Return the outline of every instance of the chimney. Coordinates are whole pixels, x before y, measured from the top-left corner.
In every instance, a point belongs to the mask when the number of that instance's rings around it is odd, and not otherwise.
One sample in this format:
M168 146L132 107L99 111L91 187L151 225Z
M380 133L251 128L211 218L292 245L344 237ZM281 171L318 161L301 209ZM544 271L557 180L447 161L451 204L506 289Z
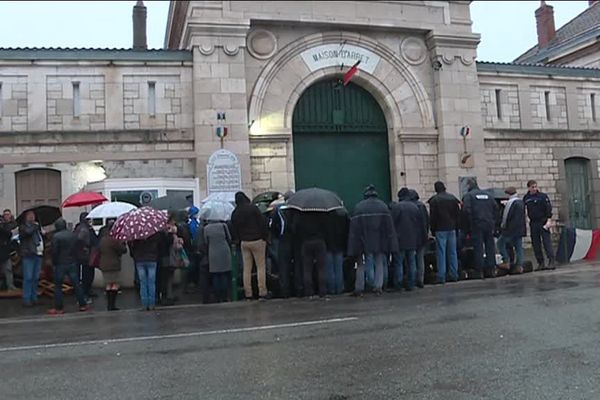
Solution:
M146 22L147 16L147 10L142 1L138 0L136 4L133 8L133 50L147 50Z
M554 38L556 33L555 28L554 16L553 7L548 5L542 0L539 8L535 11L536 23L537 27L538 45L540 49L544 47Z

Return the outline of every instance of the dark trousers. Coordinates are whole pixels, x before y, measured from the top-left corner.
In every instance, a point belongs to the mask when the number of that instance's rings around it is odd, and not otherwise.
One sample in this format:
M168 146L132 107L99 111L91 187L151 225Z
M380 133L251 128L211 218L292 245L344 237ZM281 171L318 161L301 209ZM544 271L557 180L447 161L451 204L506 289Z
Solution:
M78 269L76 264L70 264L64 265L58 264L53 267L55 268L54 275L55 293L54 295L55 309L62 310L64 305L63 296L62 285L64 281L64 277L68 276L74 289L77 300L80 306L85 306L86 304L82 288L79 283Z
M212 287L216 302L223 302L228 301L229 295L229 290L231 279L231 272L224 272L220 273L210 273Z
M95 274L95 268L88 265L82 264L80 265L81 277L81 283L83 292L85 297L89 297L92 289L92 285L94 280Z
M547 257L550 261L554 259L554 254L551 240L551 236L549 231L543 228L546 221L531 221L530 226L532 245L536 259L539 264L544 264L544 256L542 250L542 242Z
M198 286L201 293L202 299L202 303L206 304L210 302L210 278L209 267L208 263L203 262L199 260L198 262L199 284Z
M474 251L474 263L475 269L482 271L485 269L490 270L495 267L495 246L493 234L493 229L487 229L484 227L475 227L472 232L472 239ZM485 260L484 259L484 254L486 255Z
M293 252L293 243L290 237L285 236L280 239L278 249L278 256L279 280L281 291L281 296L285 298L289 297L291 294L290 279L291 281L291 270L293 266L292 254Z
M199 269L198 264L197 255L191 252L186 252L188 255L190 260L190 264L188 268L183 272L184 278L183 287L184 289L192 283L197 286L199 283Z
M305 296L311 296L314 294L313 285L313 272L315 265L317 271L319 295L324 297L327 293L326 260L326 245L324 240L320 239L308 240L303 243L302 248L304 287L304 292Z

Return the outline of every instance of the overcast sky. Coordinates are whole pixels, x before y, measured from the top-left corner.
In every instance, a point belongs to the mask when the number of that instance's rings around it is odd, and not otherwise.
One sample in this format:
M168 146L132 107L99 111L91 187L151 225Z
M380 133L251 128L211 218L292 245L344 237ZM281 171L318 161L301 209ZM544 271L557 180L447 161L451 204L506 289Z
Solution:
M9 1L2 0L0 4L0 47L80 47L129 48L132 42L131 13L135 1ZM482 40L478 50L478 60L510 62L537 42L534 12L540 1L520 1L474 1L471 6L474 32L482 34ZM150 48L163 48L169 1L145 1L148 8L148 43ZM557 28L587 8L588 1L548 1L554 8L555 19Z

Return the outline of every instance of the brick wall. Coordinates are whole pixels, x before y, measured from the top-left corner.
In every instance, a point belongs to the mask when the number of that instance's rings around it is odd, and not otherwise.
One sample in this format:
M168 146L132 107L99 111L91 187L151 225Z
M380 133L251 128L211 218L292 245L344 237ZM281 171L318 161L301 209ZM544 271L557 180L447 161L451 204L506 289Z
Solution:
M27 76L20 76L0 75L0 130L13 131L22 131L27 130L27 119L28 113L27 100Z
M485 127L509 128L514 129L520 128L520 115L518 89L518 85L480 85L482 118ZM500 111L500 116L498 116L497 93L499 89Z

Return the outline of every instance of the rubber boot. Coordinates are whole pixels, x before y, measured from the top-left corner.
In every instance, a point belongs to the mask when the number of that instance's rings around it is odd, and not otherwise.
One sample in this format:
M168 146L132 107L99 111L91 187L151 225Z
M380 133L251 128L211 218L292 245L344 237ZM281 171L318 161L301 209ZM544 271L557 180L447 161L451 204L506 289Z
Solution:
M110 290L106 290L105 292L107 304L107 311L111 311L112 310L113 302L113 292Z
M116 301L118 294L118 290L112 290L112 309L113 311L117 311L120 309L116 307Z

